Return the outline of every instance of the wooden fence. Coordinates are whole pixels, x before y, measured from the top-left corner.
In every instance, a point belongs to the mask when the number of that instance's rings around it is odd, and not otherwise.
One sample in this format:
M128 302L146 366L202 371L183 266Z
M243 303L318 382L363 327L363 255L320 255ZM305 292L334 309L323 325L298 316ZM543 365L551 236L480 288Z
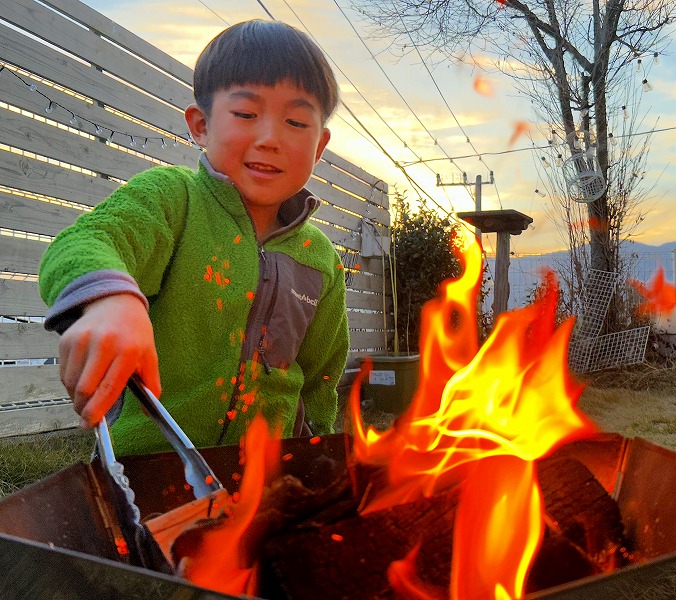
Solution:
M158 164L184 164L195 168L200 150L190 143L182 111L192 100L192 70L77 0L16 0L2 4L0 25L0 437L73 426L77 420L58 376L58 335L44 331L41 319L47 310L38 293L37 277L39 261L50 239L136 173ZM314 219L343 256L346 270L351 337L350 360L342 383L347 383L363 354L385 351L392 336L391 301L383 254L362 255L362 231L367 228L383 238L389 236L388 187L384 182L327 150L307 187L325 201Z

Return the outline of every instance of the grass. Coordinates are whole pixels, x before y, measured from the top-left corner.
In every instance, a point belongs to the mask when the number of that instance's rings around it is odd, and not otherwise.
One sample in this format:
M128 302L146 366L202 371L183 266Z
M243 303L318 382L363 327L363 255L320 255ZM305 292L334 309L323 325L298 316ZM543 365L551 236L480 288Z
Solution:
M92 432L75 429L46 434L0 439L0 498L79 461L89 462L94 443L94 436Z
M671 364L658 366L649 363L628 368L592 374L584 378L588 385L579 402L580 409L604 431L616 432L628 437L640 437L672 449L676 451L676 365ZM79 461L88 462L94 445L94 436L92 432L75 429L58 432L0 440L0 498L44 477ZM362 408L364 424L373 426L382 431L390 426L396 415L374 409L367 401ZM336 431L343 431L342 411L336 423ZM348 389L341 393L340 402L343 407Z

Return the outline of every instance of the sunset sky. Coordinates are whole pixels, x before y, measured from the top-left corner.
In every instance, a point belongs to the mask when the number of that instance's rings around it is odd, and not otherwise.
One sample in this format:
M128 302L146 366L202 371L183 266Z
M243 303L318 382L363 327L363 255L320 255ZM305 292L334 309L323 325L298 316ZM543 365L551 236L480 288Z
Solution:
M542 197L534 191L547 189L540 176L542 152L530 150L500 154L495 153L547 144L546 138L523 125L533 121L528 100L519 97L509 78L483 74L473 66L433 62L423 52L424 64L415 53L401 57L389 51L386 44L370 37L366 25L348 8L348 0L173 0L85 0L85 3L192 68L201 49L224 27L242 20L272 16L309 32L327 53L340 85L342 100L398 163L410 163L419 159L446 158L406 168L409 174L434 200L427 203L441 213L475 210L471 192L477 175L488 181L490 168L494 173L495 185L482 185L482 209L515 209L534 218L533 226L518 236L512 236L512 250L518 254L549 252L564 248L563 236L546 215L549 195ZM653 246L675 241L676 183L676 58L676 44L672 44L657 65L651 65L650 80L655 89L643 96L641 108L646 114L640 131L675 128L654 134L645 179L654 188L644 206L648 213L636 240ZM401 190L413 201L418 195L395 166L368 138L345 108L340 108L330 123L333 136L328 148ZM458 180L463 170L472 186L436 187L436 172L444 182ZM495 249L493 236L484 236L484 247L489 253ZM644 73L636 73L636 86L640 86ZM446 157L454 158L454 167Z

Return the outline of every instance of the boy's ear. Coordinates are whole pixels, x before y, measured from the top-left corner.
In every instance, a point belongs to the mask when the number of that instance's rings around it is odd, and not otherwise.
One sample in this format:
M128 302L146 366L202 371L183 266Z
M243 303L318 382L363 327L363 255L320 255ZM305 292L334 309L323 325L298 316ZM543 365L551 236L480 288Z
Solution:
M316 153L315 160L315 164L319 163L320 158L330 139L331 135L329 128L324 128L321 134Z
M206 137L208 124L206 115L202 109L195 103L188 105L185 111L185 119L191 134L192 138L196 144L202 147L205 147L207 142Z

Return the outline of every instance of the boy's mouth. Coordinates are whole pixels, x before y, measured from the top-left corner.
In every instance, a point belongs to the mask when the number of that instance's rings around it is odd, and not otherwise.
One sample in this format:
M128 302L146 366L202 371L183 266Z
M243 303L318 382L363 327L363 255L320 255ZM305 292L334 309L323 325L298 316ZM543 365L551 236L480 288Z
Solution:
M282 171L278 168L272 165L261 163L253 162L249 162L244 165L249 169L263 173L281 173Z

